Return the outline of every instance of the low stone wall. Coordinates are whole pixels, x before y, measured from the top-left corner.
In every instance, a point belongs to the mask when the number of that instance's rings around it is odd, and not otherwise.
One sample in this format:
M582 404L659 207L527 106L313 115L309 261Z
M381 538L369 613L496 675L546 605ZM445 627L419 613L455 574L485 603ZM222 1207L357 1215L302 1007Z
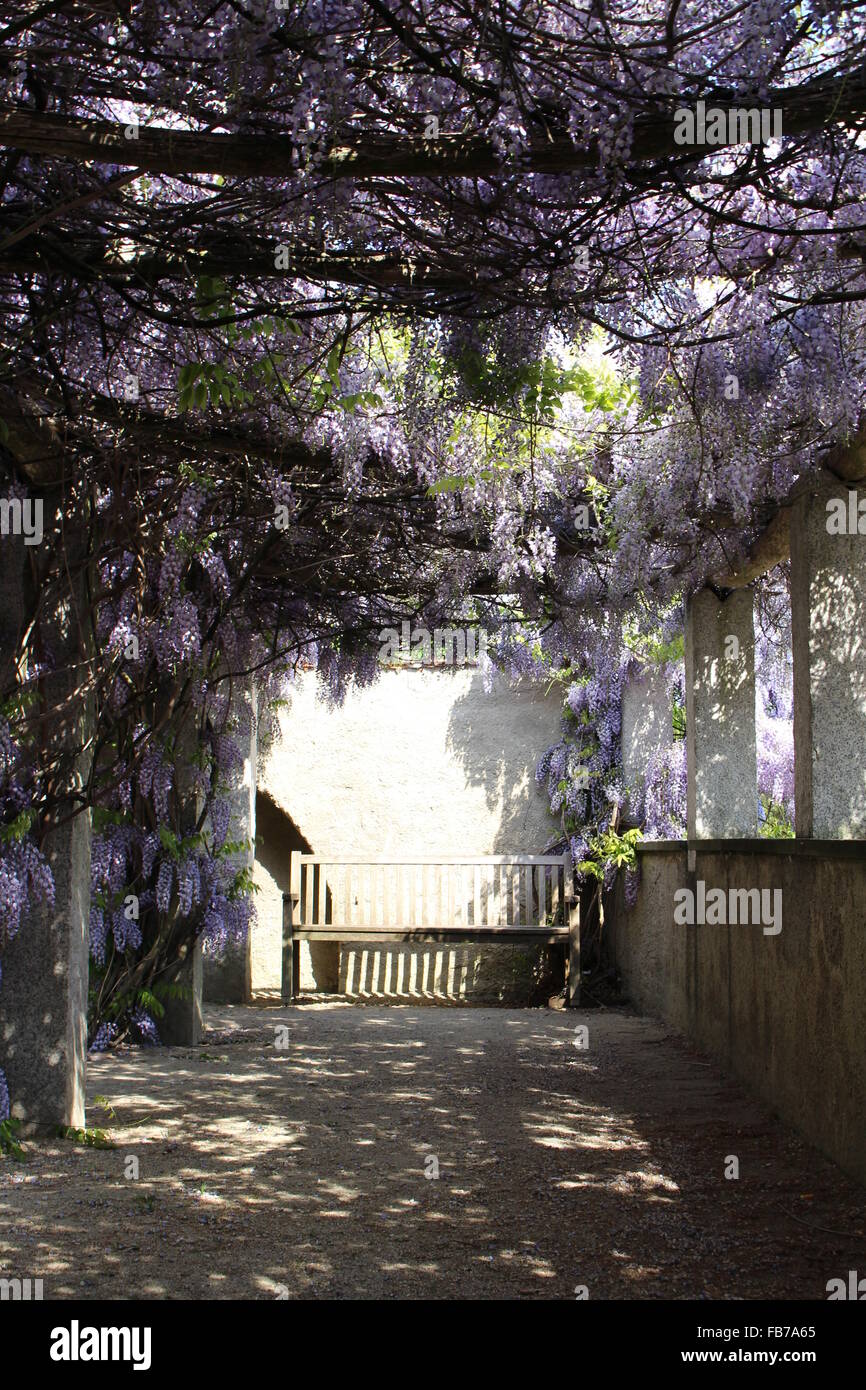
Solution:
M629 910L619 884L607 942L628 996L641 1011L662 1017L717 1057L776 1109L779 1115L852 1175L866 1182L866 844L860 842L729 840L692 843L692 864L685 842L646 843L640 847L641 882L636 905ZM761 925L677 925L674 918L676 892L687 887L697 896L699 882L710 888L781 890L781 931L767 934Z

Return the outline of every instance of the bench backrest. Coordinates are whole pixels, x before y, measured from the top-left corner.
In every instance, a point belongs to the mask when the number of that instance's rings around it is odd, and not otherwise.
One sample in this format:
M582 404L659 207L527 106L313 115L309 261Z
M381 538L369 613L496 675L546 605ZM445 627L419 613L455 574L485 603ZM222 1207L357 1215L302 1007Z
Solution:
M295 901L296 923L302 929L325 927L457 928L566 926L574 889L570 855L385 858L339 858L292 852L290 892Z

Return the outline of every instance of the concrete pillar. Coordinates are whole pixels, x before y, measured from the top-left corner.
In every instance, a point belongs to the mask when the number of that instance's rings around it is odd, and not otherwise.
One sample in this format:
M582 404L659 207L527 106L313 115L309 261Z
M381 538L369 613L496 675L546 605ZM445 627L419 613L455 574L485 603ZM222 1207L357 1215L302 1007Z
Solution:
M753 600L751 589L736 590L723 601L706 587L692 596L687 605L685 651L687 718L687 826L689 838L749 838L757 835L757 779L755 706Z
M231 806L229 840L248 842L248 847L232 859L237 868L247 867L252 873L255 857L257 749L257 717L255 691L251 687L237 702L242 731L235 736L244 754L243 766L233 778L230 794ZM244 941L230 946L221 957L206 953L203 960L203 992L205 1001L216 1003L248 1003L252 994L251 965L251 942L248 934Z
M644 779L651 759L671 747L673 740L673 721L670 690L666 670L658 667L647 667L627 682L622 694L622 759L625 784L636 788Z
M90 816L88 812L47 835L42 846L55 880L55 907L45 907L29 914L3 956L3 978L0 999L0 1063L6 1073L14 1116L21 1120L24 1134L46 1133L61 1125L84 1126L84 1100L88 971L88 927L90 900Z
M197 943L176 977L175 982L187 990L181 998L164 1000L164 1016L158 1020L157 1027L161 1043L167 1046L197 1046L201 1040L202 1026L202 999L203 989L202 950L201 945Z
M866 486L856 489L834 482L795 502L791 519L792 626L794 677L795 816L797 837L823 839L858 839L866 837L866 569L866 516L858 523L857 504L866 501Z
M55 903L29 912L3 954L0 994L0 1064L6 1073L14 1117L20 1119L24 1135L50 1132L60 1125L84 1126L91 825L89 810L68 819L74 803L65 796L58 803L55 820L44 824L41 848L51 866L55 887ZM43 680L45 720L42 736L42 756L60 760L63 793L80 791L89 773L89 754L84 751L93 713L88 700L71 695L87 673L81 664L80 615L74 603L58 611L52 641L59 672ZM18 631L28 586L25 579L19 586L10 575L10 568L24 564L23 546L16 550L19 538L2 537L0 555L4 572L3 641ZM72 567L77 561L70 545L66 550ZM4 653L7 676L10 670L7 649Z

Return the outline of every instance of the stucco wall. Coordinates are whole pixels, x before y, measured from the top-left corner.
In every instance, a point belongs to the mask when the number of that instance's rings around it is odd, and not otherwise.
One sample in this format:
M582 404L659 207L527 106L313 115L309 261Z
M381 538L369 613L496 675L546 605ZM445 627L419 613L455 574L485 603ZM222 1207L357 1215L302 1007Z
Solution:
M866 1182L866 845L811 841L797 847L794 842L728 841L726 854L716 848L696 849L694 872L688 874L686 844L641 847L641 883L635 907L628 911L619 887L608 940L627 993L640 1011L659 1016L692 1037L748 1083L789 1122L849 1172ZM766 936L759 925L674 925L674 894L679 888L694 887L700 878L708 887L782 889L782 931Z
M283 812L313 851L338 855L487 854L541 851L558 831L533 778L538 757L559 735L561 700L539 686L501 681L487 695L479 668L454 670L412 669L385 672L373 687L350 693L342 707L330 710L319 698L313 676L302 676L280 721L281 736L258 771L258 791ZM463 947L451 951L418 946L384 951L340 949L339 989L353 997L463 1001L522 1000L561 986L561 952L507 947ZM261 997L279 990L281 886L276 880L287 843L272 822L270 845L257 851L255 873L259 922L253 941L253 992ZM322 946L316 961L303 943L301 989L337 987L336 963Z

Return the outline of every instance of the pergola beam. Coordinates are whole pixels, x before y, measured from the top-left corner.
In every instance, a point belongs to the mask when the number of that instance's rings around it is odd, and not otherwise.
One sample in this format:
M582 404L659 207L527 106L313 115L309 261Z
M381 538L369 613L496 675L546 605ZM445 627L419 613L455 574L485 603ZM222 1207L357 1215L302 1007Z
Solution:
M208 174L242 178L299 176L302 154L288 135L216 133L141 126L18 110L0 112L0 146L41 157L105 164L176 176ZM491 138L444 133L434 140L419 136L370 135L350 130L340 145L335 145L317 171L325 178L346 178L486 176L500 173L505 166ZM770 93L767 104L784 112L785 134L802 134L858 120L866 111L866 63L841 84L825 77ZM598 166L598 140L576 145L571 138L550 128L534 132L516 167L528 173L563 174ZM681 162L701 160L718 148L684 147L674 142L674 109L636 119L631 154L633 164L677 156ZM699 95L709 106L738 107L736 92L723 88Z
M734 567L715 571L707 581L716 589L731 590L746 587L790 557L790 524L791 510L797 500L814 486L814 478L809 477L798 482L765 529L749 548L744 558ZM866 480L866 427L860 429L850 443L834 447L821 463L824 474L831 475L838 480L852 484Z

